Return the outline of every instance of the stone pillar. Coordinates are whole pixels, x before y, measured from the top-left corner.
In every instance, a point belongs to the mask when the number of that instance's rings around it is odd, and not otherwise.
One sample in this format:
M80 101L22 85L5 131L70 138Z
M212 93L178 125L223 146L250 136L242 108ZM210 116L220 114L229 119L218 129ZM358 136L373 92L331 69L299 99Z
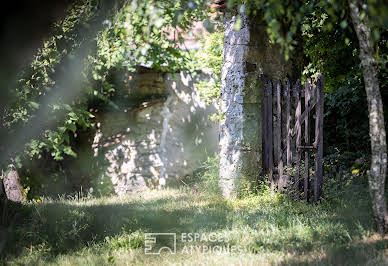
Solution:
M244 14L236 15L229 11L226 11L224 23L224 59L222 73L222 85L221 110L223 117L220 133L220 176L219 185L225 198L236 198L241 190L251 188L256 184L261 171L262 138L261 97L262 91L259 84L259 74L265 74L273 78L284 78L291 68L286 63L279 47L271 45L266 34L266 25L258 18L247 18ZM240 16L241 24L240 30L236 31L235 24Z

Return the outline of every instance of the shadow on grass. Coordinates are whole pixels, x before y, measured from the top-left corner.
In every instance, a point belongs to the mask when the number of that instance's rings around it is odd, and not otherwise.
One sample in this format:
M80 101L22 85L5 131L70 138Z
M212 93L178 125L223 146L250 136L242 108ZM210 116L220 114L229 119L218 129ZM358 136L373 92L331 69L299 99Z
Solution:
M81 250L86 247L106 245L106 239L123 235L129 236L132 232L175 233L188 233L235 232L237 236L232 241L247 248L254 253L269 252L279 252L301 255L291 259L287 259L286 264L329 264L350 261L354 262L370 260L370 255L387 248L387 240L377 241L367 244L355 240L373 231L369 200L367 192L362 190L355 194L351 192L340 202L326 202L318 206L314 206L299 202L292 202L286 199L276 202L258 197L246 204L239 202L229 202L216 197L208 197L204 195L187 195L182 192L174 196L167 195L157 198L146 199L126 198L95 199L76 201L60 201L29 205L29 213L16 225L9 229L4 259L18 257L32 249L42 249L47 261L59 254L66 254ZM306 258L302 254L315 252L319 251L322 256L316 259Z
M367 243L363 242L359 242L355 244L337 246L324 249L320 255L316 257L312 256L309 258L303 257L294 257L290 259L287 259L280 264L283 265L387 265L388 263L387 248L388 250L388 239L380 239Z
M87 245L100 243L105 241L106 237L112 237L122 234L136 231L149 232L172 232L176 233L185 232L211 231L229 226L226 220L229 210L225 202L211 203L207 202L197 206L180 206L177 202L189 204L192 199L186 196L163 199L117 203L103 203L99 205L84 205L72 204L65 202L43 203L36 208L31 206L30 211L18 225L9 227L5 253L8 255L16 256L24 249L34 248L43 245L45 249L49 251L50 255L63 254L81 249Z

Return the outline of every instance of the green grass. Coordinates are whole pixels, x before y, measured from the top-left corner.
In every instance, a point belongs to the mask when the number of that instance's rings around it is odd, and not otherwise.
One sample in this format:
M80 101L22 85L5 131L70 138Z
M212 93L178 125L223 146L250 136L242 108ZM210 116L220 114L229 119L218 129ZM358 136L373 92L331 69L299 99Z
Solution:
M23 217L19 217L16 223L8 229L6 247L0 260L0 264L19 265L164 265L172 264L184 265L291 265L311 264L342 265L388 265L388 239L382 239L376 236L371 216L370 203L367 191L360 185L351 185L341 199L324 202L318 206L292 201L283 196L272 196L267 192L237 200L224 200L217 196L205 192L196 194L182 190L149 191L135 196L96 198L81 198L56 200L44 199L39 203L28 203ZM178 240L181 233L215 233L226 237L229 245L238 246L244 252L222 253L195 252L189 255L184 252L185 245ZM173 232L178 234L177 254L144 255L144 234L152 232ZM205 245L210 246L227 244L225 243L196 242L191 244L197 246Z

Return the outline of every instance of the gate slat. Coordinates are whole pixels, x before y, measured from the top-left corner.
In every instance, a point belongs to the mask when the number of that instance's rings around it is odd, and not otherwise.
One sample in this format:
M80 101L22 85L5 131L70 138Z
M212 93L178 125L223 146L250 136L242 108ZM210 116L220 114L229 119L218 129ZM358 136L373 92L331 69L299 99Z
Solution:
M309 115L310 109L309 111L310 90L310 81L308 78L305 85L305 110L306 114L305 123L305 145L309 145L310 141L309 120ZM309 202L309 153L308 149L306 149L304 155L305 159L304 180L304 199Z
M272 81L266 78L267 77L262 77L262 79L264 86L263 114L263 157L263 173L268 175L269 180L271 185L271 192L275 191L274 190L273 171L273 124L272 105L273 95L272 97L273 86Z
M263 120L262 127L263 136L262 145L262 161L263 173L264 175L268 174L268 158L269 158L266 147L267 147L268 143L268 138L267 127L268 129L267 120L268 114L267 109L268 109L267 105L268 101L267 99L268 95L267 94L268 86L268 82L269 82L264 75L260 77L263 84L263 95L262 116L262 122Z
M291 92L290 83L288 79L286 81L286 134L286 158L287 172L284 181L283 186L287 186L290 180L291 174L291 167L292 167L291 163L292 159L291 142L291 127L290 129L291 121Z
M271 186L271 192L275 191L274 190L275 185L273 177L273 169L274 165L273 160L273 154L274 150L273 143L273 85L272 81L269 81L268 92L267 104L268 108L268 119L267 117L268 125L268 136L269 134L268 140L269 144L270 144L268 148L269 154L269 178Z
M315 148L315 168L314 191L314 201L316 204L319 200L321 195L323 174L323 162L322 164L323 158L323 109L324 107L323 102L324 98L323 83L323 76L319 75L316 88L315 95L317 97L315 129L315 139L314 144Z
M281 83L279 79L278 81L276 90L277 98L277 135L276 133L277 141L277 152L278 172L278 185L282 186L281 185L280 181L281 182L283 175L283 168L282 147L282 98ZM279 186L279 190L281 189Z
M304 110L304 111L300 116L299 120L300 121L296 120L294 126L291 131L291 135L294 136L298 130L298 126L305 120L311 110L315 107L316 103L316 99L312 99L312 101L310 101L309 106L308 108ZM310 97L311 99L311 94Z
M301 173L300 169L301 165L300 166L301 156L301 149L299 148L301 145L301 141L302 131L300 118L301 114L301 95L300 91L301 87L299 79L296 83L295 87L296 99L297 103L296 104L295 119L298 126L297 125L296 136L296 164L297 170L295 180L296 180L296 184L295 189L296 189L301 186L298 185L301 179Z

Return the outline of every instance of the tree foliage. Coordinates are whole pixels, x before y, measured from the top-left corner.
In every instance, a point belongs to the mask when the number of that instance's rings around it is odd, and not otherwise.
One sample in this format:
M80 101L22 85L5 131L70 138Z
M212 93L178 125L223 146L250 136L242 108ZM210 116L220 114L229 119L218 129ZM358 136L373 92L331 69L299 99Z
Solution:
M13 101L7 108L5 120L9 132L16 134L32 124L40 129L33 135L26 134L24 154L31 158L40 158L43 152L49 153L56 160L61 160L66 156L77 156L71 144L80 132L94 126L93 116L88 109L90 102L109 102L116 89L110 79L112 72L122 68L133 70L136 65L146 65L158 70L174 72L186 68L188 53L177 46L183 41L182 33L187 32L194 21L203 20L207 17L206 5L200 0L182 1L125 1L121 0L111 1L92 1L80 0L70 6L65 17L53 25L53 35L45 41L30 64L20 76ZM20 151L14 149L12 155L17 162Z
M221 91L221 76L223 57L223 32L219 31L207 34L207 35L203 41L203 45L202 49L196 52L194 56L196 63L194 69L202 70L210 75L210 80L202 80L197 83L195 87L197 88L202 99L208 104L214 103L214 101L220 97Z

